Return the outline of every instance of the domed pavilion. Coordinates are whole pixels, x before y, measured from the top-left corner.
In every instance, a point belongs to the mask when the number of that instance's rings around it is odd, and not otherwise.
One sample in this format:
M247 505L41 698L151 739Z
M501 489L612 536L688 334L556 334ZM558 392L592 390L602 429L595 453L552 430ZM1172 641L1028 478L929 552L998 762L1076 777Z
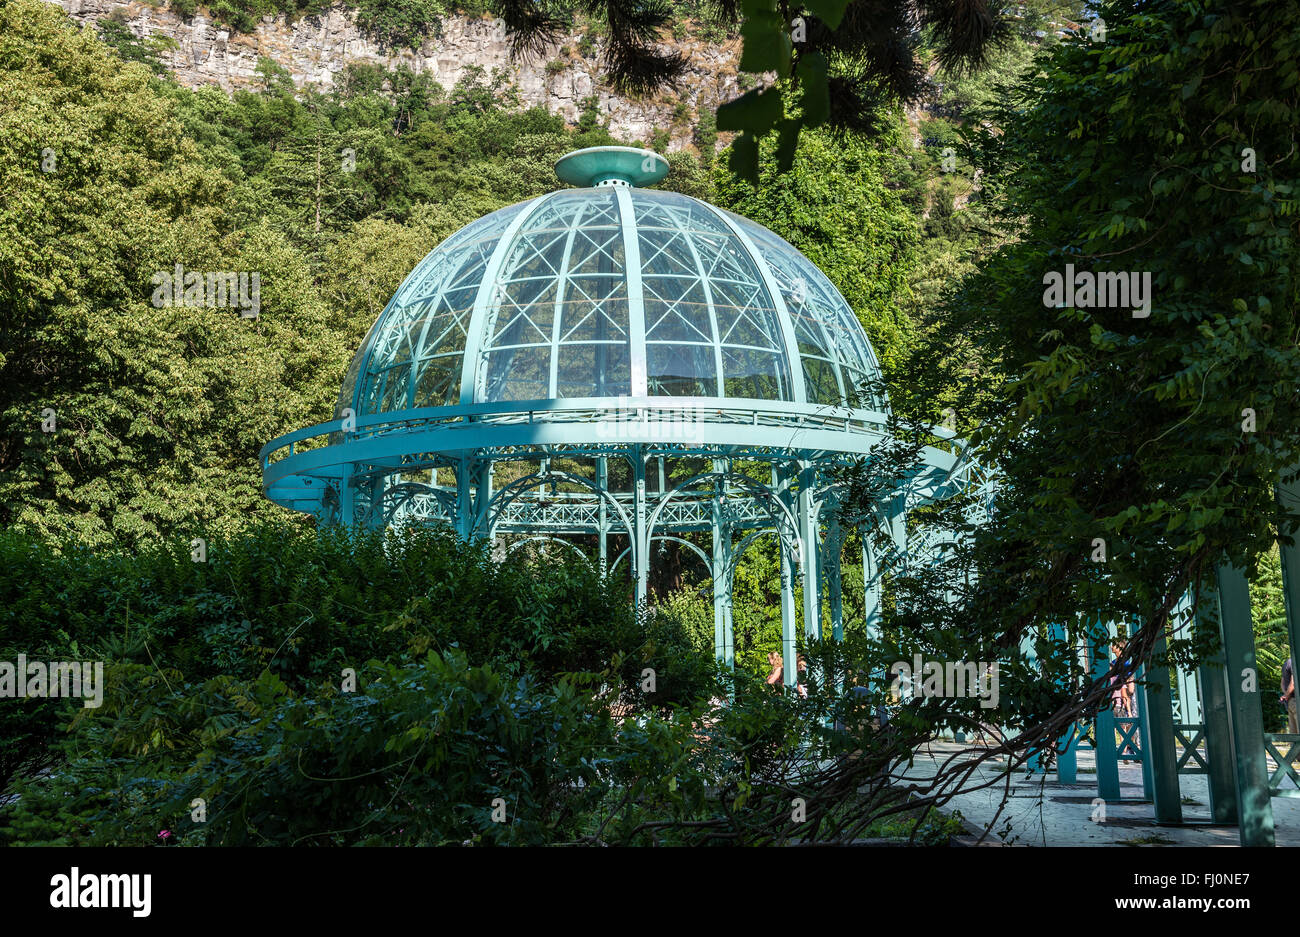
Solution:
M887 439L888 401L869 390L880 376L878 360L854 312L822 272L783 238L749 220L685 195L649 188L667 175L667 162L656 153L623 147L599 147L568 154L555 167L566 188L490 213L447 238L418 263L375 322L346 372L334 421L281 436L262 451L264 491L272 501L327 522L376 527L443 523L465 538L489 538L502 556L532 541L559 541L628 581L638 603L646 600L651 571L669 543L697 557L713 585L716 654L733 661L731 583L737 561L757 539L773 535L780 545L785 674L793 682L797 633L796 582L802 582L802 621L807 635L822 633L824 593L831 632L842 634L840 566L845 534L833 469L866 458ZM902 492L875 507L900 552L907 551L907 509L962 488L969 468L958 452L938 445L924 451L924 467ZM879 616L879 566L868 543L863 550L867 627Z

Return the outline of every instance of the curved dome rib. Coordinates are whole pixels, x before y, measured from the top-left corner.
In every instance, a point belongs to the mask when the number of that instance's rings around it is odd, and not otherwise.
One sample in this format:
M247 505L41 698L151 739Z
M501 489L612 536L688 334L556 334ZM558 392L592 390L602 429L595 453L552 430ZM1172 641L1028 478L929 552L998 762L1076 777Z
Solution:
M472 403L476 400L475 387L483 346L482 339L485 328L485 312L498 281L505 252L509 250L519 229L548 197L544 196L524 203L496 243L490 256L486 263L482 278L476 291L467 328L467 338L463 358L458 400L463 405Z
M774 302L781 325L782 339L786 352L786 362L791 375L791 385L794 391L794 402L802 404L808 401L806 383L803 375L795 369L795 365L799 360L798 347L790 312L785 302L780 288L773 276L772 270L766 258L757 248L742 227L734 224L725 212L710 206L721 220L731 228L746 247L755 261Z

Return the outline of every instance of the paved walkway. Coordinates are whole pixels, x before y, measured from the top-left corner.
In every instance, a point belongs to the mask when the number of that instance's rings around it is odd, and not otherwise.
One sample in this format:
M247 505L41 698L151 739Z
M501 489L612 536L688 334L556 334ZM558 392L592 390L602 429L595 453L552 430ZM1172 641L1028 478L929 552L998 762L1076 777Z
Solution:
M1054 773L1030 777L1021 770L1012 776L1008 789L1005 760L986 762L978 780L998 780L998 785L959 794L944 807L945 812L960 811L975 840L993 823L982 845L1080 846L1151 845L1239 846L1238 827L1211 824L1207 776L1179 774L1185 825L1178 826L1156 823L1152 803L1106 803L1104 822L1094 822L1096 779L1093 753L1085 748L1078 752L1078 783L1059 784ZM1277 846L1300 846L1300 799L1273 797ZM965 747L941 741L918 753L910 776L924 778L933 774L936 755L942 758ZM1143 793L1140 765L1129 762L1120 762L1121 792L1124 800L1141 800ZM1007 805L997 814L1005 795Z

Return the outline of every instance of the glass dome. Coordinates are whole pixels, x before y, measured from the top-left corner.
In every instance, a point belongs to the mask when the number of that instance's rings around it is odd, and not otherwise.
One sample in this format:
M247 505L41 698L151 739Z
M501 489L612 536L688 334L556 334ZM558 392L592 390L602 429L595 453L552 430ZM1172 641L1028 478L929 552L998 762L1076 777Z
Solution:
M354 358L339 397L339 412L350 406L358 417L416 409L498 403L667 397L879 409L879 401L858 398L863 380L880 375L875 355L853 311L826 277L791 245L761 225L684 195L631 187L628 182L662 178L662 172L612 174L601 148L575 154L591 187L563 190L499 210L461 229L431 251L400 286ZM576 171L562 160L556 172L573 182ZM654 155L631 150L648 164Z

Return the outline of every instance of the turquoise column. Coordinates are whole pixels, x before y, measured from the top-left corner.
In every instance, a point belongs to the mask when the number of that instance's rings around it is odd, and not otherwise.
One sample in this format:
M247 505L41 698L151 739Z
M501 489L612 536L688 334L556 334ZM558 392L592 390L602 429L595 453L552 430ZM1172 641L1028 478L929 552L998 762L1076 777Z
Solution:
M1263 719L1247 578L1243 570L1225 565L1217 570L1228 701L1228 711L1234 748L1241 841L1242 846L1274 846L1275 838L1263 736Z
M1073 784L1077 782L1077 759L1078 737L1077 724L1072 723L1070 727L1058 740L1057 746L1058 752L1056 765L1058 783ZM1054 641L1063 646L1066 642L1066 630L1063 625L1053 624L1050 630Z
M640 445L632 448L634 499L634 541L631 557L634 564L635 578L635 602L638 607L643 606L648 597L648 573L650 546L649 534L646 529L647 517L646 466L645 456Z
M1138 740L1137 748L1140 754L1140 764L1143 786L1143 795L1145 800L1153 800L1153 784L1148 727L1149 722L1146 705L1146 695L1139 687L1147 678L1145 667L1138 669L1135 674L1135 685L1140 689L1135 695L1137 707L1137 727L1131 736Z
M833 641L839 642L843 640L843 612L841 570L841 553L843 545L843 540L835 503L830 503L827 526L826 553L823 564L826 579Z
M1239 823L1236 790L1236 782L1231 727L1228 712L1224 659L1221 648L1214 656L1202 662L1199 669L1205 730L1207 773L1211 813L1215 823L1235 825ZM1220 618L1217 589L1207 586L1200 589L1195 600L1195 619L1198 632L1217 629Z
M1146 680L1140 685L1138 695L1143 700L1145 736L1143 740L1143 761L1151 780L1151 793L1156 821L1164 823L1182 823L1181 796L1177 770L1177 749L1173 726L1171 688L1171 675L1167 665L1151 664L1146 669ZM1151 661L1157 661L1166 655L1166 641L1163 632L1152 644Z
M712 510L713 528L713 547L712 566L715 634L715 656L729 668L734 668L734 649L730 621L731 590L732 534L724 505L726 482L724 478L718 478L715 482ZM714 460L715 471L726 472L726 463L722 460Z
M797 514L800 524L800 539L802 543L803 623L805 639L816 639L821 637L821 579L819 573L819 530L817 505L813 496L814 470L804 465L800 474L800 488L797 498Z
M340 523L349 528L355 526L356 522L355 513L355 505L356 487L352 473L351 465L345 467L344 472L340 480Z
M599 566L601 575L605 576L608 570L608 540L609 522L607 500L602 496L598 501L598 548ZM596 479L597 487L602 491L608 491L608 456L601 455L596 458Z
M797 677L797 615L794 584L795 574L795 552L798 547L799 530L792 531L789 538L782 532L782 527L778 522L777 529L780 556L783 676L786 687L794 687ZM788 509L791 505L790 486L793 475L788 469L779 476L778 496Z
M1094 726L1095 755L1099 797L1108 802L1119 802L1121 794L1115 738L1115 720L1108 682L1106 704L1098 712ZM1090 644L1092 656L1092 675L1095 680L1105 680L1110 666L1109 651L1109 629L1104 622L1094 622L1090 630Z
M471 538L473 523L473 507L471 485L472 462L470 458L460 458L457 463L455 470L455 474L457 489L457 510L456 525L457 537L462 540L467 540ZM436 485L437 468L434 468L432 484Z
M1023 766L1027 774L1032 775L1043 773L1043 762L1040 748L1034 748L1029 751ZM1020 652L1030 669L1037 670L1038 661L1033 646L1032 636L1026 635L1021 637Z
M474 488L472 503L472 515L471 528L476 539L491 539L491 522L490 513L492 494L493 462L487 458L475 462L471 472Z
M793 547L782 538L780 546L781 567L780 571L781 587L782 639L783 675L785 685L792 688L795 684L797 671L797 614L795 605L794 582L794 564Z
M842 532L838 517L837 502L828 499L826 507L828 513L825 552L822 565L827 589L832 640L838 645L843 640L843 613L841 567L841 555L843 543ZM833 665L833 669L821 676L827 687L834 686L836 693L841 692L843 687L843 672L837 665Z
M1300 528L1292 534L1296 542L1289 546L1279 541L1285 611L1287 620L1289 646L1293 663L1300 660ZM1300 476L1287 482L1280 482L1276 488L1276 496L1280 507L1289 514L1300 516ZM1300 465L1290 467L1284 474L1284 478L1300 471Z
M879 640L881 636L882 607L882 589L881 576L872 557L867 528L860 528L864 585L864 624L866 637L871 640Z
M725 661L726 657L724 597L725 593L726 560L722 529L718 525L715 505L715 518L711 569L713 584L713 597L715 656L718 661Z

